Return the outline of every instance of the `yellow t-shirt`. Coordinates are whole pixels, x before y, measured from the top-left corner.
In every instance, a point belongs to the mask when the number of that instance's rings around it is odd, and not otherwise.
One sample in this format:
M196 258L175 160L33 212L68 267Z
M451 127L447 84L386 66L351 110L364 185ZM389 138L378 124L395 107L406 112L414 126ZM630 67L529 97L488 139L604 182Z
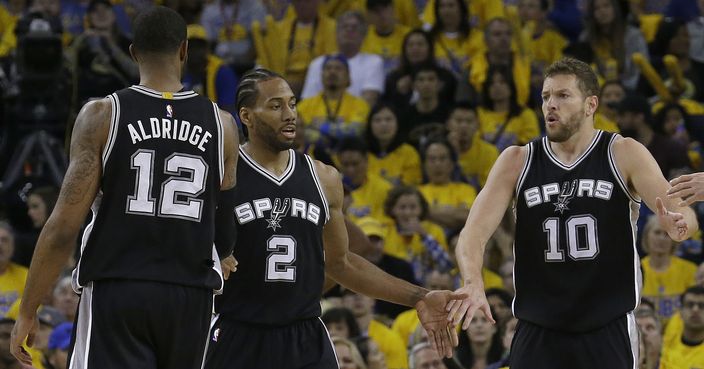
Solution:
M17 44L16 36L14 31L18 18L18 17L10 13L4 6L0 5L0 57L8 56L15 48Z
M352 202L348 209L347 214L353 221L365 216L370 216L379 219L387 218L384 213L383 204L389 191L392 189L393 185L376 174L368 172L366 182L361 186L351 192Z
M408 185L415 185L420 183L422 178L420 160L420 156L414 147L405 143L381 158L371 153L368 154L368 171L381 176L391 183L397 185L401 183Z
M415 309L411 309L403 312L398 315L394 321L391 328L394 331L401 337L407 346L410 344L411 337L412 335L420 324L417 314Z
M394 221L387 218L385 224L387 228L387 236L384 242L384 252L389 255L405 260L410 262L414 257L422 255L426 249L421 236L417 234L410 236L401 236L398 232ZM447 241L443 229L439 226L429 221L422 221L421 225L426 232L437 241L444 250L448 251Z
M650 256L646 256L641 260L641 264L643 272L643 282L642 297L651 299L656 304L656 311L660 317L667 319L673 315L681 306L680 295L688 288L694 285L695 281L694 277L698 266L693 263L672 255L670 267L664 272L656 272L650 265Z
M597 129L609 132L619 133L620 131L616 123L608 118L603 114L596 112L594 122L594 128Z
M268 45L267 49L270 54L267 58L274 61L274 66L268 66L276 70L280 68L287 78L303 81L308 67L312 60L320 55L331 54L337 51L337 42L335 37L336 29L336 21L319 13L314 35L313 23L309 25L295 24L296 17L287 17L276 23L272 32L274 37L267 37L265 42L274 44ZM290 37L294 37L293 42Z
M531 38L529 45L533 59L533 63L537 63L544 68L561 58L563 54L562 51L568 44L568 40L559 33L551 29L547 29L540 35L536 38Z
M522 57L517 53L513 51L513 59L512 66L513 80L516 86L516 99L519 105L526 105L528 101L530 93L531 65L531 58ZM482 91L482 86L487 77L489 69L489 64L485 53L478 53L472 57L467 66L469 70L469 82L476 91Z
M470 209L477 195L475 188L465 183L459 182L451 182L444 185L437 185L429 183L419 186L418 188L428 202L430 206L441 206L462 207L468 209Z
M511 145L527 143L536 138L540 135L539 124L536 116L534 112L527 108L523 108L520 114L511 118L508 122L506 122L507 112L495 112L483 107L478 107L478 116L480 124L480 131L484 139L489 142L493 142L495 134L499 131L500 127L506 123L506 127L504 128L500 138L496 143L497 149L502 150Z
M475 23L478 28L483 29L484 25L490 20L496 17L503 17L505 14L504 6L502 1L490 0L466 0L468 7L471 23ZM434 5L435 0L428 0L421 16L422 22L426 25L431 25L435 23Z
M394 331L383 324L374 320L372 320L369 325L368 332L369 337L379 346L380 351L384 354L388 368L408 368L407 354L406 345L400 336Z
M679 340L684 330L684 324L683 320L679 311L670 317L670 319L666 322L665 329L663 335L663 347L669 346L674 344L673 341Z
M458 163L464 176L471 180L476 181L480 186L484 186L488 178L489 173L493 165L498 158L499 152L495 146L483 140L478 132L472 139L472 145L469 150L459 154Z
M704 342L696 346L690 346L683 344L680 335L678 338L669 342L663 342L663 346L660 361L660 369L695 369L704 368Z
M7 313L15 302L17 300L21 298L23 294L28 271L28 269L15 263L10 263L5 273L0 276L0 316L5 317Z
M484 285L485 290L493 288L497 288L502 289L504 288L503 279L496 273L486 268L482 268L482 277Z
M368 53L376 54L382 57L384 62L384 71L387 72L394 69L398 65L404 37L411 29L401 24L397 24L392 33L386 36L379 36L374 26L370 26L360 51Z
M483 37L481 32L473 31L465 38L460 38L458 34L452 36L445 34L440 34L435 40L434 50L436 59L440 65L454 72L458 75L462 74L464 66L469 62L470 58L481 50L483 46Z
M342 97L339 101L327 100L327 107L322 93L310 98L301 100L297 107L298 113L304 128L315 126L325 123L330 123L328 119L328 108L330 113L334 118L331 129L341 129L347 132L351 130L356 132L357 135L361 135L366 123L369 112L369 107L366 101L359 97L352 95L348 92L344 92ZM307 139L310 143L317 141L319 132L306 130ZM338 136L331 132L331 136Z

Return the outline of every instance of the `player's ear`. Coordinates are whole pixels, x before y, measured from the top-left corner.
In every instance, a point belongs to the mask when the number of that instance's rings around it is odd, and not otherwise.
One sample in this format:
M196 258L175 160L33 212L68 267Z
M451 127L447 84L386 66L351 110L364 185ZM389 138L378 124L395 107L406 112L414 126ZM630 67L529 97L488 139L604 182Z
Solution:
M135 63L138 63L138 60L135 49L133 44L130 44L129 48L129 52L132 59Z
M249 126L252 118L251 115L251 110L246 107L241 107L238 112L239 117L241 122L244 124Z
M587 115L588 116L592 116L596 113L598 106L598 97L594 95L587 97L587 98L585 102L585 111Z

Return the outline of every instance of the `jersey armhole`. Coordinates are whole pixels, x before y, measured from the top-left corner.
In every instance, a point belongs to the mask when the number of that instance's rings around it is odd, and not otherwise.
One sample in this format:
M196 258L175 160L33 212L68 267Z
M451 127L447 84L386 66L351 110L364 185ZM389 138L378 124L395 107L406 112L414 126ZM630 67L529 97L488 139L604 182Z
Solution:
M312 177L322 201L325 212L325 224L329 221L330 217L330 213L328 203L322 186L313 161L309 156L304 154L304 156L310 168Z
M635 195L629 190L626 182L623 178L617 166L613 153L612 147L614 143L616 138L621 136L618 134L613 134L610 140L608 147L608 154L609 164L610 168L620 187L630 200L640 205L641 201L639 197Z
M223 127L222 122L220 118L218 105L212 101L217 131L218 153L218 158L219 180L219 184L222 185L224 174L224 146Z
M527 149L527 153L525 161L516 183L515 194L515 198L518 198L520 190L527 176L533 157L534 148L535 140L525 145Z
M118 124L120 116L120 107L118 95L115 93L108 95L112 108L110 124L108 136L107 141L103 150L102 157L102 167L104 172L108 160L115 143L117 136Z

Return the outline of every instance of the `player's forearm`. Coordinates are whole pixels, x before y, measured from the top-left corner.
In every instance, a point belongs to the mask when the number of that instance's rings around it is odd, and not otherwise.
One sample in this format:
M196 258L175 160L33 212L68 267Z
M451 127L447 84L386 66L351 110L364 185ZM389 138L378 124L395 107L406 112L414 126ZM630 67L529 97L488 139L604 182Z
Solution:
M403 280L390 275L362 257L353 253L347 253L347 260L336 265L332 265L328 268L326 263L326 272L339 283L345 287L357 292L373 298L383 300L401 305L412 307L426 295L428 291L427 289L414 285Z
M482 271L483 259L484 252L488 237L482 237L474 230L469 229L473 227L465 227L461 232L458 241L456 251L456 258L463 280L465 284L472 283L476 284L483 283L481 271Z
M20 307L20 313L26 316L33 316L41 302L53 287L59 275L63 270L70 255L74 250L78 232L71 231L64 228L64 225L55 223L50 219L45 225L39 237L29 270L23 295Z

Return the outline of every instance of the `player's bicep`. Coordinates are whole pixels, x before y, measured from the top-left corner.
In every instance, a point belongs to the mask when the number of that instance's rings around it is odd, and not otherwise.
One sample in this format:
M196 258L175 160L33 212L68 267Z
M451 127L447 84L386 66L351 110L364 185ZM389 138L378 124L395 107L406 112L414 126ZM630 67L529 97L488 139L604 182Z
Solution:
M344 216L342 210L343 198L344 196L341 182L339 175L335 169L316 162L317 170L319 174L328 203L329 219L325 225L323 231L323 240L326 259L326 271L332 271L333 275L338 268L343 266L346 260L349 239L347 233Z
M221 120L223 123L223 143L224 167L223 176L221 184L221 190L228 190L233 188L236 184L236 171L238 156L239 138L236 123L231 114L221 110L220 112Z

